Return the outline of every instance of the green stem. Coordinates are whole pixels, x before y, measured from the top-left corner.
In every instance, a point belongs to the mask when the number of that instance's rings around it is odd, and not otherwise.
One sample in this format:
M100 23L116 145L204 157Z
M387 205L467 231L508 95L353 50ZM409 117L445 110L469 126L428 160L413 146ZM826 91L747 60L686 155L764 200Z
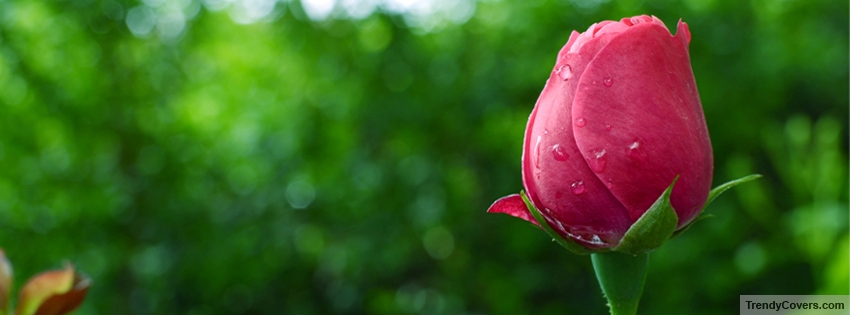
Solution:
M637 313L638 305L643 289L646 277L648 257L647 253L636 255L625 254L616 252L607 252L605 253L597 253L591 254L591 259L599 282L603 292L608 301L610 309L612 315L633 315Z

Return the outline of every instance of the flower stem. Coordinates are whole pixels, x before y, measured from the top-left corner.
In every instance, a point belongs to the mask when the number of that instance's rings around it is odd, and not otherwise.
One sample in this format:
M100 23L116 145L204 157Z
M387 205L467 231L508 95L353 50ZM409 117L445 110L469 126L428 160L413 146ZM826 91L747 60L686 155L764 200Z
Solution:
M612 315L633 315L637 313L638 305L643 289L646 277L648 257L647 253L635 255L626 254L615 252L608 252L604 253L597 253L591 254L591 258L597 278L610 307L610 311Z

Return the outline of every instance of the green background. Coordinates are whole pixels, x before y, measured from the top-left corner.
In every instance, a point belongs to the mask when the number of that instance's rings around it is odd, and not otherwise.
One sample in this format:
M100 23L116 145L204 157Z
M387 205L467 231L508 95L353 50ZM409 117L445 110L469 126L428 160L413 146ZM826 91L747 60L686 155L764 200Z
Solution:
M79 314L604 314L606 309L587 256L572 255L522 220L484 212L496 198L521 190L520 153L526 120L570 32L599 21L647 13L658 16L671 28L680 17L691 26L691 58L714 148L714 185L755 172L765 177L735 188L715 201L708 210L713 216L651 254L641 314L732 314L741 294L848 294L848 2L836 0L467 1L338 1L331 9L270 0L0 1L0 243L15 266L17 288L38 271L60 267L66 258L95 281Z

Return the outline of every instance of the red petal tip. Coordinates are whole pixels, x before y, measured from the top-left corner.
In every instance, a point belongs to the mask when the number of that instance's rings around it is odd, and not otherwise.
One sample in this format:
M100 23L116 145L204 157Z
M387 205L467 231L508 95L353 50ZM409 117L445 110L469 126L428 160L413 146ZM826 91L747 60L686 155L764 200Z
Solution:
M500 198L491 205L487 211L489 213L504 213L524 220L534 224L538 224L536 220L534 219L526 206L525 202L519 194L514 194Z
M691 38L691 34L690 34L688 25L680 19L678 22L677 27L676 37L683 36L682 39L684 42L686 46L688 46L690 42Z

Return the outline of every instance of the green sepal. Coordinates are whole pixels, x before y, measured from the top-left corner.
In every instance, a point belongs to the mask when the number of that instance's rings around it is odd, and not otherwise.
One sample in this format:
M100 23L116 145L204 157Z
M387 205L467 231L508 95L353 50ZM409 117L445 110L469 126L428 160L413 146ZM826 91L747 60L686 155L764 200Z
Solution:
M738 179L727 182L715 188L710 191L707 199L703 207L702 211L715 199L721 194L726 191L739 184L751 181L763 176L759 174L753 174Z
M564 238L553 229L543 217L539 210L535 208L528 198L525 192L521 190L520 194L527 207L532 215L537 221L541 228L555 241L568 250L579 255L586 255L591 253L591 251L568 238Z
M670 196L675 183L678 179L678 175L657 200L653 204L629 229L625 234L618 245L612 249L613 251L636 255L650 252L664 244L673 234L676 228L678 221L678 217L670 202Z
M758 173L725 183L711 190L699 216L677 231L678 217L670 202L670 196L678 176L673 181L655 202L629 229L624 235L618 246L610 249L601 248L592 250L580 245L568 237L564 238L553 229L543 217L541 212L531 203L524 191L519 192L528 209L539 225L553 240L565 248L576 254L583 255L608 252L612 251L635 255L651 252L673 237L680 235L696 222L714 216L704 213L705 208L722 193L739 184L747 182L761 177Z
M679 230L674 233L673 238L681 234L691 227L695 223L703 219L713 217L713 215L705 213L705 211L709 204L721 194L735 186L747 182L748 182L759 178L763 176L759 174L753 174L744 177L727 182L716 187L710 191L706 201L700 211L700 213L696 218L686 225Z
M691 222L684 226L680 229L674 232L673 236L671 236L671 239L674 238L688 230L695 223L704 219L712 218L716 216L715 215L702 212L694 219Z

